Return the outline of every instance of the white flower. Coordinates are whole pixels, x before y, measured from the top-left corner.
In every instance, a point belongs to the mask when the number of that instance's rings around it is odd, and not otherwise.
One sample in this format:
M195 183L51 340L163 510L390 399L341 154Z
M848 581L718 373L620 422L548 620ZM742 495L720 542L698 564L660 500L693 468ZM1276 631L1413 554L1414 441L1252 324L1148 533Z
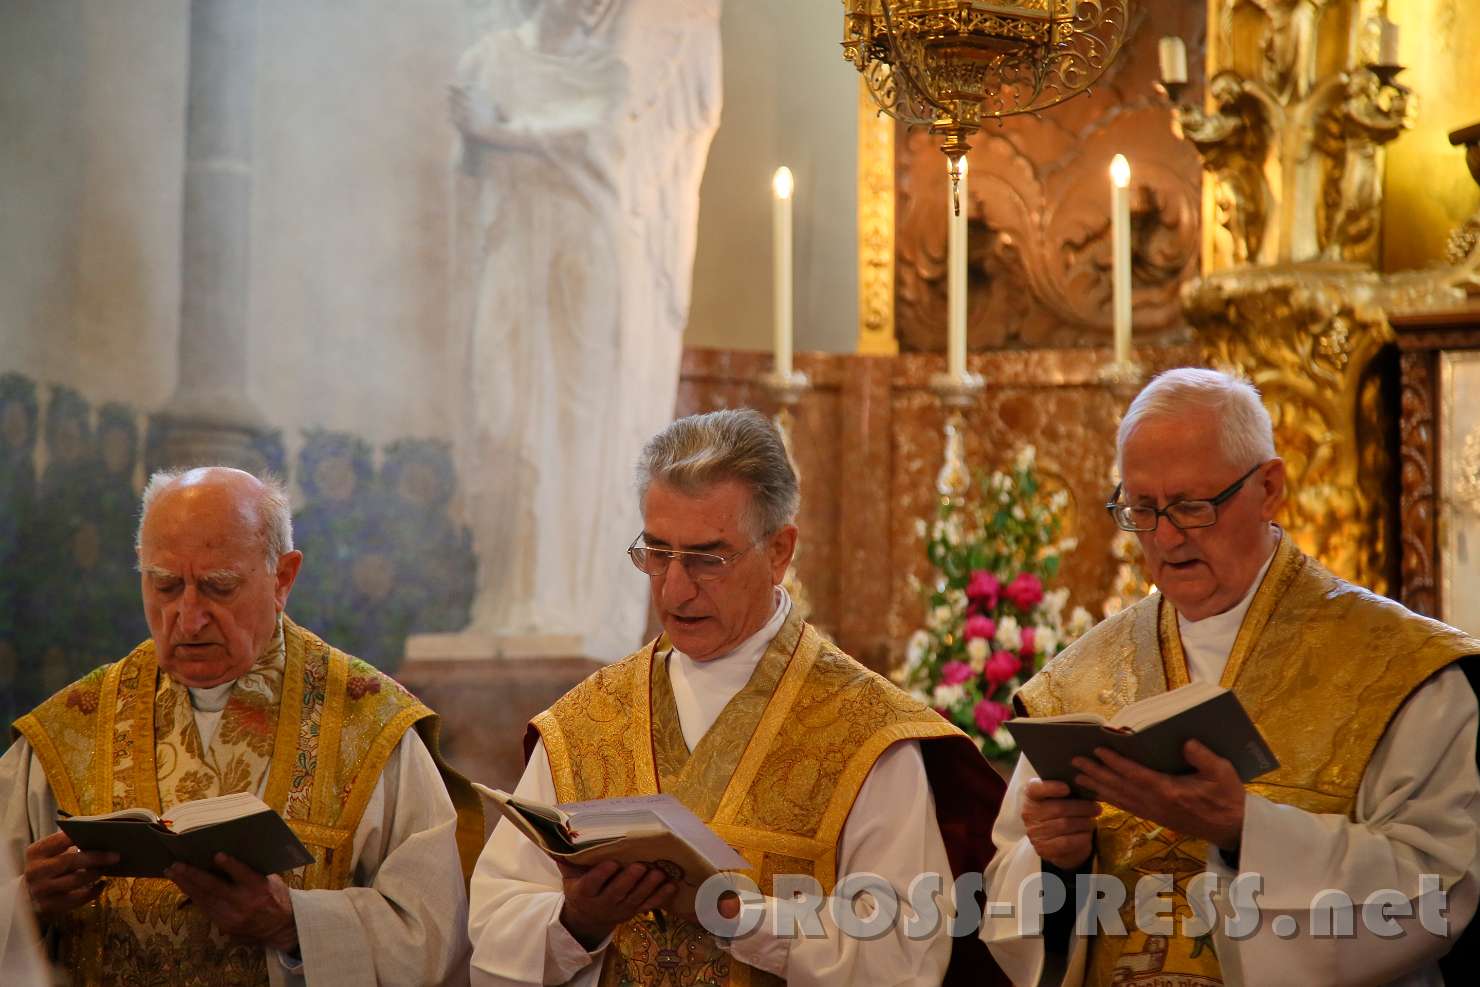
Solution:
M1019 449L1014 460L1014 470L1020 472L1029 470L1035 465L1036 459L1036 450L1034 446L1030 444Z
M982 638L974 638L966 643L966 650L969 665L975 673L980 674L984 669L989 652L988 642Z
M998 622L994 639L1000 649L1016 653L1020 650L1022 645L1020 628L1015 617L1011 615L1006 615Z
M1077 538L1070 536L1060 540L1057 546L1057 549L1060 555L1067 554L1077 548L1078 542Z
M947 545L953 547L958 547L962 539L962 522L959 516L953 514L943 525L944 539Z
M1056 512L1064 509L1068 505L1069 497L1067 490L1060 489L1053 494L1049 500L1049 509Z
M947 605L938 605L931 611L927 619L928 626L935 629L944 628L952 624L954 617L954 611Z
M1035 650L1043 656L1050 657L1055 654L1059 645L1058 633L1053 627L1039 624L1035 626L1035 635L1034 640Z
M959 612L964 610L967 605L967 599L964 590L957 588L946 590L945 597L946 605L950 606L953 611Z
M1014 519L1019 521L1023 521L1027 518L1021 504L1017 504L1012 507L1011 513Z
M1084 634L1093 626L1094 620L1090 613L1082 606L1076 606L1071 613L1067 629L1067 634L1070 639L1076 639Z
M932 705L939 708L948 709L962 701L965 695L962 684L952 685L938 684L934 689L931 700Z
M906 667L911 670L919 666L923 660L929 648L931 640L930 636L925 630L919 629L911 636L907 644L906 653Z
M926 521L922 518L916 518L914 527L917 536L923 539L927 536L928 528Z
M1015 739L1009 731L1004 726L998 728L992 735L991 739L1001 750L1012 750L1016 749L1016 743Z
M991 476L989 482L990 489L996 492L1001 493L1011 489L1012 485L1012 478L1000 471L994 471Z
M1039 606L1039 611L1052 623L1057 624L1069 597L1069 590L1063 586L1047 592Z

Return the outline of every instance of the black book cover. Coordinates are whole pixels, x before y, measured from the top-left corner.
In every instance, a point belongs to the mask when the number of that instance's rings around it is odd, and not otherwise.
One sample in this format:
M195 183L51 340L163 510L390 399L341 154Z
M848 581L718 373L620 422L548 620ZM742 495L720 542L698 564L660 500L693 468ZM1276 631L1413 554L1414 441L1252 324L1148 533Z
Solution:
M1224 691L1209 699L1131 733L1097 723L1074 723L1015 718L1005 724L1040 778L1068 782L1076 797L1093 799L1093 795L1075 786L1072 780L1078 772L1070 761L1077 756L1092 757L1095 747L1108 748L1147 767L1168 774L1192 773L1182 753L1186 741L1195 739L1232 763L1245 783L1278 767L1279 762L1232 691Z

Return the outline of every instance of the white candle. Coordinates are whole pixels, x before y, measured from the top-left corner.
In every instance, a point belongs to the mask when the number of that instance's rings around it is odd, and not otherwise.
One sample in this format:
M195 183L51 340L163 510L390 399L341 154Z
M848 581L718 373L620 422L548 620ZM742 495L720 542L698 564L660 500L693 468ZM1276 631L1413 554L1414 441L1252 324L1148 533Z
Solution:
M1187 65L1185 44L1180 37L1168 36L1160 39L1158 49L1161 77L1163 83L1176 84L1184 84L1187 80Z
M1114 158L1110 170L1112 182L1113 315L1114 337L1114 358L1117 363L1130 362L1130 351L1132 311L1131 300L1131 255L1129 193L1130 168L1127 159L1118 153Z
M773 287L774 371L781 376L790 376L793 371L793 258L792 203L794 180L789 168L782 166L775 172L773 180Z
M1379 65L1390 66L1399 65L1399 42L1400 32L1397 24L1383 16L1380 21Z
M948 311L947 368L949 376L959 379L966 374L967 273L968 245L967 237L968 201L968 170L966 158L962 157L959 163L959 184L952 195L948 181ZM955 206L959 200L959 212Z

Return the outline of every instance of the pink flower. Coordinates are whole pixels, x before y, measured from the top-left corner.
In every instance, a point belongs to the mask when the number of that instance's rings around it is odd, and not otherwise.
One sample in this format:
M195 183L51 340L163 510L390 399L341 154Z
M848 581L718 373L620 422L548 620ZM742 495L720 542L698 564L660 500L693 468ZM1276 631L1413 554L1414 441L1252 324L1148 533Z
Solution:
M1007 704L984 699L977 704L974 710L974 717L976 725L983 735L991 735L1008 719L1012 718L1012 710Z
M1008 600L1025 612L1032 610L1044 597L1043 585L1039 578L1033 574L1024 572L1015 577L1003 592Z
M972 573L965 591L968 599L979 603L986 609L991 609L996 607L1002 587L1000 582L994 574L985 570L978 570Z
M994 687L1013 678L1023 668L1023 662L1018 656L1008 651L998 651L991 656L986 665L983 674L987 681Z
M1034 653L1036 637L1036 629L1032 626L1022 627L1020 631L1021 644L1019 654L1025 659L1029 657Z
M968 641L976 638L989 639L997 632L996 623L990 618L979 614L968 617L965 622L963 631L964 637Z
M967 663L959 661L947 661L941 668L941 682L945 685L958 685L970 680L974 673Z

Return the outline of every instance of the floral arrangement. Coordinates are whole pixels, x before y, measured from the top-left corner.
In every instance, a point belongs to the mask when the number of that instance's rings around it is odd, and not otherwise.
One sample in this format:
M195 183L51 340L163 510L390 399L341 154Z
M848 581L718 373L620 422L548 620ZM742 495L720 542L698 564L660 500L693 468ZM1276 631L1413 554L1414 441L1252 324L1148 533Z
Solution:
M978 478L979 498L963 504L943 497L934 523L916 522L936 576L932 585L921 587L926 609L924 626L911 636L898 681L975 739L987 757L1008 757L1017 747L1002 723L1013 715L1009 700L1018 687L1050 657L1087 631L1094 620L1084 608L1076 606L1066 621L1063 616L1069 590L1048 588L1058 572L1062 556L1077 545L1072 537L1060 537L1068 492L1044 493L1037 475L1035 449L1028 445L1017 454L1010 473L999 471Z

